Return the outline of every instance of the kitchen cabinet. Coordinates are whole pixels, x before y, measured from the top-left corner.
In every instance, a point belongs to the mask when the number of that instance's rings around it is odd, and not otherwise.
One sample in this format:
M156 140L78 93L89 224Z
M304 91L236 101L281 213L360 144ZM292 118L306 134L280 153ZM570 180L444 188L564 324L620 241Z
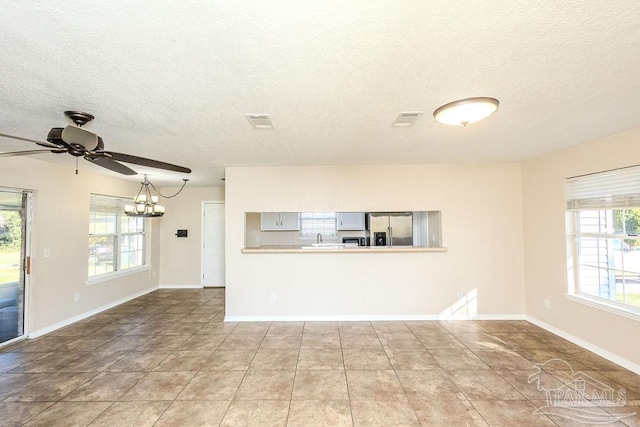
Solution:
M337 230L365 230L365 212L338 212L337 215Z
M260 229L263 231L294 231L300 229L299 222L299 214L296 212L264 212L260 214Z

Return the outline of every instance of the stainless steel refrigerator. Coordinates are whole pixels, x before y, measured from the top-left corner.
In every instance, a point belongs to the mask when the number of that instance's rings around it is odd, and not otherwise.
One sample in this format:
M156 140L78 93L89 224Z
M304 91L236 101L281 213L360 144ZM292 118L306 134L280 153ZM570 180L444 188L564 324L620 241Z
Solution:
M411 212L383 212L378 213L369 213L369 222L370 242L371 246L413 246L413 216Z

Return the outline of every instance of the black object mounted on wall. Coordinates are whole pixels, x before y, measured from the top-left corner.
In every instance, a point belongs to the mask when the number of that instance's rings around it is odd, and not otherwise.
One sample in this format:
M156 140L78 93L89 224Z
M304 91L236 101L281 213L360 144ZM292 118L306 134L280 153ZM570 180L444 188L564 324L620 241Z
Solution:
M188 230L184 229L178 229L176 234L175 235L180 238L181 237L188 237Z

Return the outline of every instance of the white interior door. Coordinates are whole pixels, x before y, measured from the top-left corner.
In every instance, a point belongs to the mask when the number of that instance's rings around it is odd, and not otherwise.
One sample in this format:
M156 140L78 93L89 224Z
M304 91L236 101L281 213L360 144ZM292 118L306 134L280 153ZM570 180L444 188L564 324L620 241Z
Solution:
M224 202L205 202L203 205L203 257L202 262L203 276L203 287L225 286L225 238L224 234L225 228L225 207Z

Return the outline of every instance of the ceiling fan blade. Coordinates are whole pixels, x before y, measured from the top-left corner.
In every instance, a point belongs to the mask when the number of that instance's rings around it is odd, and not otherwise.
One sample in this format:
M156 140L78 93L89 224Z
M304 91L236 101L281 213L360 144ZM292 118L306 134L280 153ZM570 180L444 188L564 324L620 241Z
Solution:
M135 175L138 173L126 166L108 157L96 156L85 156L84 158L88 161L97 165L118 173L126 175Z
M41 141L34 140L17 136L13 135L5 134L0 133L0 137L3 137L17 140L35 143L42 146L52 148L60 148L60 145L57 145L52 143Z
M57 150L32 150L24 151L12 152L0 153L0 157L4 157L19 156L34 154L51 153L62 153L67 151L63 149L59 149Z
M112 160L116 160L122 162L135 164L147 167L168 170L178 172L187 173L191 173L191 169L184 167L163 162L159 161L136 156L120 153L109 151L104 151L105 154L110 155Z

